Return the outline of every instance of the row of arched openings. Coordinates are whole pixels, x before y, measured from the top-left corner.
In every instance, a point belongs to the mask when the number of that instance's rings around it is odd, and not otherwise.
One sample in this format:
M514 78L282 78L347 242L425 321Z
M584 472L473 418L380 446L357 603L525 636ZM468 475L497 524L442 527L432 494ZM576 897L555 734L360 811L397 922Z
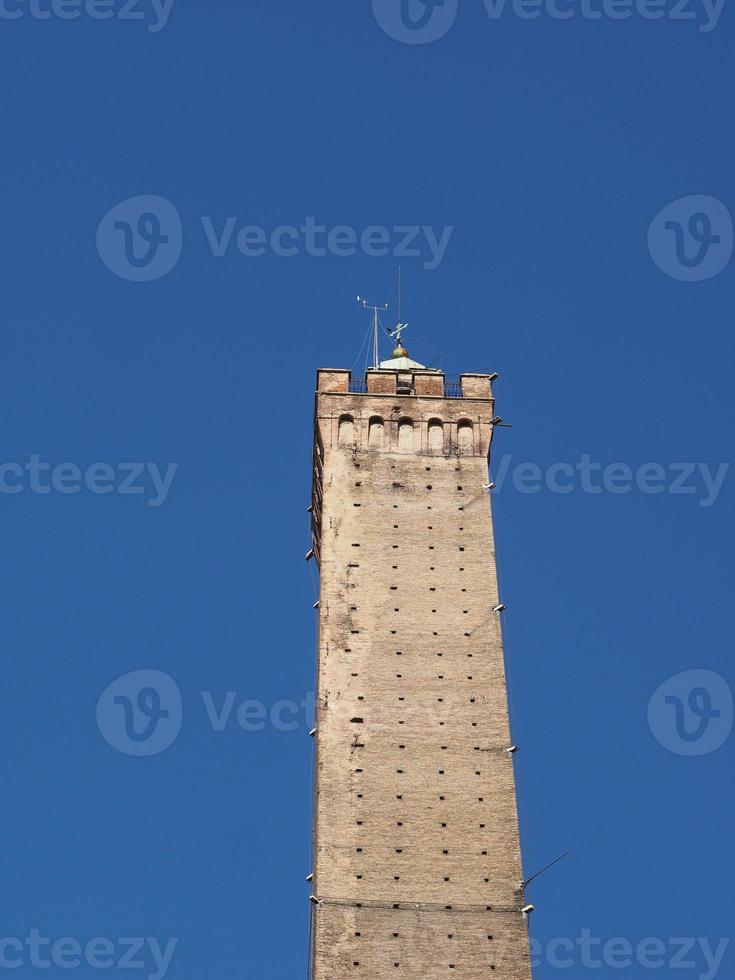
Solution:
M409 451L416 448L416 437L417 427L413 420L404 417L398 421L398 448ZM428 447L430 451L442 452L445 444L445 424L437 418L428 421ZM374 416L369 419L368 440L368 449L381 449L384 445L386 427L383 418ZM355 419L349 415L342 415L339 420L339 445L355 445ZM473 448L473 424L468 420L461 420L458 424L458 443L460 448L471 452Z

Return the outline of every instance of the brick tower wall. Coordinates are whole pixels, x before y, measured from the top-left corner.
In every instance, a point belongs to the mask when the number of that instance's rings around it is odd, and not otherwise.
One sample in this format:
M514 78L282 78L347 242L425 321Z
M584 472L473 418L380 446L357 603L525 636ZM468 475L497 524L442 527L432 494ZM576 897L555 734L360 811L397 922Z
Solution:
M402 978L472 980L488 977L529 980L530 971L514 781L500 623L492 525L486 481L494 411L489 376L463 375L460 397L445 398L443 376L426 372L407 379L393 372L370 373L358 394L346 371L320 371L316 399L313 516L314 546L320 568L316 793L314 823L313 979L329 980Z

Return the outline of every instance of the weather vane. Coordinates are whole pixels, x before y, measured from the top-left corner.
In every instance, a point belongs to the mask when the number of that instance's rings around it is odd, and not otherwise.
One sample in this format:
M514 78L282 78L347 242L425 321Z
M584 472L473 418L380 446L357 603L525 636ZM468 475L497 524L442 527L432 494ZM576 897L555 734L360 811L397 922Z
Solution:
M408 324L399 322L394 331L388 331L389 336L396 340L396 346L393 352L393 357L405 357L409 355L402 343L402 333L408 328Z

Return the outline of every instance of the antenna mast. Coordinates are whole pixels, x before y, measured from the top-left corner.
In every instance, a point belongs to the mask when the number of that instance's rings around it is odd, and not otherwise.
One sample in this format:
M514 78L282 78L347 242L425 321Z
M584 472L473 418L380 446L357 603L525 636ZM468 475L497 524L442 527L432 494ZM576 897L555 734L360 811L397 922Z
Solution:
M373 368L379 369L379 347L378 343L379 329L379 311L384 311L388 309L388 304L387 302L381 306L370 304L365 298L358 296L357 300L365 310L373 310Z

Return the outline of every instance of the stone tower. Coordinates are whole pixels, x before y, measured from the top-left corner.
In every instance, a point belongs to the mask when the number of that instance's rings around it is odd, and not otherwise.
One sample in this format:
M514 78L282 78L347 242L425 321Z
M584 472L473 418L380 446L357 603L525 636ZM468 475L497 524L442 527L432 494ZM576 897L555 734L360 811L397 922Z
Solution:
M312 980L434 980L529 979L531 975L508 712L487 467L494 426L492 376L466 373L455 383L413 361L399 344L393 357L357 380L347 370L321 369L317 377L312 511L313 551L320 568L312 923Z

